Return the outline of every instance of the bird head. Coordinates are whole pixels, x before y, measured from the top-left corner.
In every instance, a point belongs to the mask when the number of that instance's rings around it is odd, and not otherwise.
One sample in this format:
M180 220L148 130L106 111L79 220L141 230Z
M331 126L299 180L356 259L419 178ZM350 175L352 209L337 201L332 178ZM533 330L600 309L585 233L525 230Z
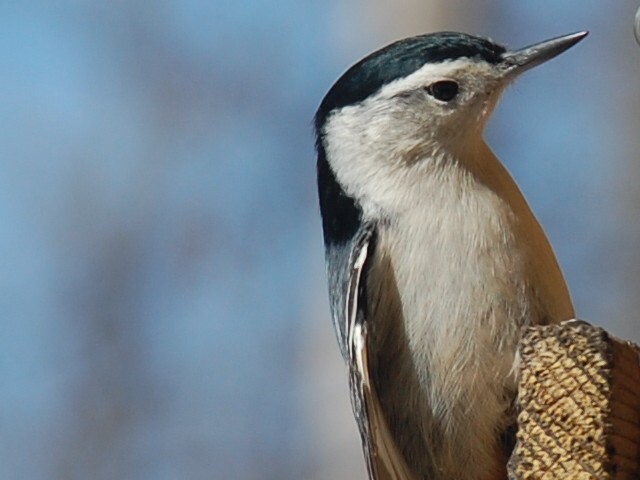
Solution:
M579 32L538 43L522 49L512 50L484 38L453 32L442 32L413 37L395 42L369 55L348 69L335 83L324 98L315 116L316 142L320 161L327 161L338 182L348 194L356 198L372 194L363 185L377 185L378 195L383 195L385 186L390 188L399 182L376 182L376 177L393 178L394 174L412 174L412 168L428 168L430 163L453 157L481 137L486 122L505 88L522 73L557 56L584 38L588 32Z

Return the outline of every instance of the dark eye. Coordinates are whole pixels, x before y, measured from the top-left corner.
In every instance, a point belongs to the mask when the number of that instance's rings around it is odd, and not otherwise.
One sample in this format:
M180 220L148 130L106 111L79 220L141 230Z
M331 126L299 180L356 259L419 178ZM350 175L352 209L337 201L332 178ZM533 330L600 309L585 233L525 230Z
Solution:
M436 99L438 100L447 102L455 98L459 91L459 87L457 83L453 81L448 80L444 80L433 83L426 88L427 92Z

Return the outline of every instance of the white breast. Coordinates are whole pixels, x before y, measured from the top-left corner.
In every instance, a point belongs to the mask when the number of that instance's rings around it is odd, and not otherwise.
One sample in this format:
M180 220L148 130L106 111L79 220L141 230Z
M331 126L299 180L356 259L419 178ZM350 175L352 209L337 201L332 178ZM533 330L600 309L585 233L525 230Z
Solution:
M421 194L413 207L397 212L380 228L375 259L369 274L370 301L373 308L374 342L379 353L378 367L386 371L379 375L381 395L388 408L415 412L412 421L424 435L424 445L433 444L433 432L438 430L442 442L438 452L430 455L446 471L454 472L450 478L465 478L459 459L464 457L472 464L492 465L500 429L504 427L516 380L515 355L520 329L524 324L573 318L573 308L554 256L544 234L509 175L487 149L481 171L475 163L449 162L439 167L437 175L425 176L420 182Z
M416 371L431 399L431 408L436 412L450 410L450 405L439 405L444 394L448 402L466 402L482 393L477 390L498 383L500 391L506 382L513 383L512 369L519 328L526 322L535 321L540 309L534 291L527 257L528 251L517 234L517 218L507 203L484 185L465 179L465 188L459 188L460 178L445 179L440 177L425 195L421 203L392 220L380 233L378 248L382 262L377 266L391 270L387 272L372 270L371 281L395 282L401 306L401 314L407 342ZM375 317L382 316L381 322L390 321L386 305L381 303Z

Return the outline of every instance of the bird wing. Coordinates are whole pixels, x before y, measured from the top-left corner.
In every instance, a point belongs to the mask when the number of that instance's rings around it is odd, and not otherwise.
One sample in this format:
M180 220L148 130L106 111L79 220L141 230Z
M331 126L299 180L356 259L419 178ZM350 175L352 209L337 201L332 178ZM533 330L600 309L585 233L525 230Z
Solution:
M344 329L345 355L349 369L351 400L354 413L360 432L361 440L370 480L413 480L414 476L410 472L405 460L397 447L389 429L388 424L377 394L370 369L368 331L369 323L366 317L365 296L367 262L374 254L375 232L373 228L367 226L356 239L355 246L351 252L346 279L346 295L341 296L344 300Z

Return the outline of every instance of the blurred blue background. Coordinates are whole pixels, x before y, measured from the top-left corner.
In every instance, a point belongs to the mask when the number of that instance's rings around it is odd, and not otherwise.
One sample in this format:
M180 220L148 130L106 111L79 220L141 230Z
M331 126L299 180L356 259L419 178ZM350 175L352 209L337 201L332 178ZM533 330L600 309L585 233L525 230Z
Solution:
M529 73L507 93L487 130L488 141L515 176L550 237L564 269L580 316L629 339L640 340L639 290L640 274L640 104L640 49L632 37L635 2L566 1L363 0L206 2L192 0L3 2L0 8L0 239L3 271L0 294L0 479L288 479L365 478L346 390L346 377L333 336L326 297L319 216L316 204L311 118L322 96L344 69L365 54L397 38L441 29L469 31L516 47L583 28L592 31L587 40L558 59Z

